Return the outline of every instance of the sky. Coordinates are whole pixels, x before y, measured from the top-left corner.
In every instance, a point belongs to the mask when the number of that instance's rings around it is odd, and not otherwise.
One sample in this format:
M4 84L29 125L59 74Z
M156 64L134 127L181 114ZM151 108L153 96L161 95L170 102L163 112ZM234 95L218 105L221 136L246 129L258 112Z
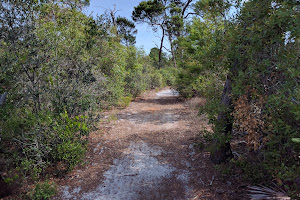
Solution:
M137 5L144 0L90 0L90 6L84 9L84 12L89 15L90 14L94 16L100 15L104 13L105 9L109 9L113 10L114 8L114 4L115 4L118 11L116 14L116 18L118 16L125 17L128 19L132 20L131 16L132 12ZM136 47L139 47L143 48L148 55L152 47L159 47L161 34L153 32L151 27L146 24L136 24L136 28L138 32L136 36ZM165 42L165 46L168 46L166 40Z

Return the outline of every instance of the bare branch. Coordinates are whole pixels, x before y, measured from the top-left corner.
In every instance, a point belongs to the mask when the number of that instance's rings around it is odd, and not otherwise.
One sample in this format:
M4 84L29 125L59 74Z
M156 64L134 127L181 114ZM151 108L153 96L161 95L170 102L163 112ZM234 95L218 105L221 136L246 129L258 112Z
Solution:
M94 7L99 7L106 10L110 10L109 9L101 6L96 6Z
M164 45L163 48L167 51L171 53L171 50L166 48Z
M198 13L188 13L187 15L182 18L186 19L189 15L194 15Z
M182 11L182 15L181 13L182 17L183 17L186 10L192 1L193 0L188 0L185 4L185 5Z

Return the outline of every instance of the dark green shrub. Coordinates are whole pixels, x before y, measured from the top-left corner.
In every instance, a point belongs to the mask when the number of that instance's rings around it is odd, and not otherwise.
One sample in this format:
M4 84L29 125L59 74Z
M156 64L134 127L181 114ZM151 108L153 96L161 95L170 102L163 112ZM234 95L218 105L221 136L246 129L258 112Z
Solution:
M70 171L76 164L81 163L86 151L87 145L88 140L89 130L85 122L88 117L82 116L73 118L69 118L68 114L66 113L61 114L58 122L54 123L53 130L55 133L55 138L52 142L52 157L57 161L63 161L67 163Z
M81 163L84 156L86 152L86 146L83 145L77 142L78 143L74 142L68 141L67 142L63 142L63 143L58 145L57 148L57 159L59 160L66 161L64 162L68 163L68 169L71 170L72 170L74 166Z
M7 157L8 168L13 167L17 167L18 171L23 174L24 178L30 176L37 179L44 169L52 163L63 161L67 163L70 169L80 162L84 156L89 133L89 127L86 125L88 118L83 116L70 118L66 112L58 116L54 116L48 113L34 115L22 113L24 114L17 116L12 114L11 117L7 119L5 125L3 123L3 130L7 130L6 134L2 136L0 148L6 158Z
M179 68L169 67L165 67L167 68L163 68L159 70L159 71L163 78L164 84L168 86L175 86L176 80L177 75L179 70L177 69Z
M34 200L48 200L52 198L57 192L57 187L55 183L50 183L48 181L41 183L37 183L35 186L34 190L29 193L28 195L29 199Z

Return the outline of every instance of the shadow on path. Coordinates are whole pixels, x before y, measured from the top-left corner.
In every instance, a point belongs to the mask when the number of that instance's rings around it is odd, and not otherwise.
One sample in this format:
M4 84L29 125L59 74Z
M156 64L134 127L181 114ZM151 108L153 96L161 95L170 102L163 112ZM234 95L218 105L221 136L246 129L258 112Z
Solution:
M161 98L145 99L138 99L134 102L140 103L151 104L166 105L179 104L185 101L182 98L178 97L163 97Z

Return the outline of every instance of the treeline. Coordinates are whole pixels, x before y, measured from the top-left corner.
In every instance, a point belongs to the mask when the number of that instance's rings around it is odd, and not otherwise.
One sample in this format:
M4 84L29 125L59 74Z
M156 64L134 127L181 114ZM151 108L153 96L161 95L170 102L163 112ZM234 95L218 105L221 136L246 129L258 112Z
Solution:
M181 34L172 44L177 47L175 52L179 68L179 72L175 87L185 97L200 96L207 97L207 103L200 113L206 113L213 126L214 134L204 136L212 142L211 151L211 159L216 163L231 161L223 166L223 171L230 175L234 175L236 170L241 171L245 179L253 183L272 187L274 183L279 187L289 192L293 198L299 198L300 184L300 71L299 63L300 53L300 28L299 1L293 0L284 1L275 0L224 1L208 0L200 0L193 4L194 17L190 20L185 21Z
M125 18L104 14L95 18L83 14L82 9L89 2L68 0L62 1L43 1L27 0L17 1L5 0L0 3L1 32L0 39L1 47L0 52L0 94L6 97L0 108L0 151L1 195L11 192L4 189L10 184L13 188L15 183L29 178L37 180L41 175L45 176L51 167L56 169L53 175L58 175L72 169L76 164L81 163L87 149L88 137L94 121L98 120L94 113L98 113L113 106L126 106L131 100L146 90L166 86L166 80L173 82L169 68L159 69L153 65L154 61L141 50L134 47L136 30L133 22ZM60 166L58 170L55 166Z

